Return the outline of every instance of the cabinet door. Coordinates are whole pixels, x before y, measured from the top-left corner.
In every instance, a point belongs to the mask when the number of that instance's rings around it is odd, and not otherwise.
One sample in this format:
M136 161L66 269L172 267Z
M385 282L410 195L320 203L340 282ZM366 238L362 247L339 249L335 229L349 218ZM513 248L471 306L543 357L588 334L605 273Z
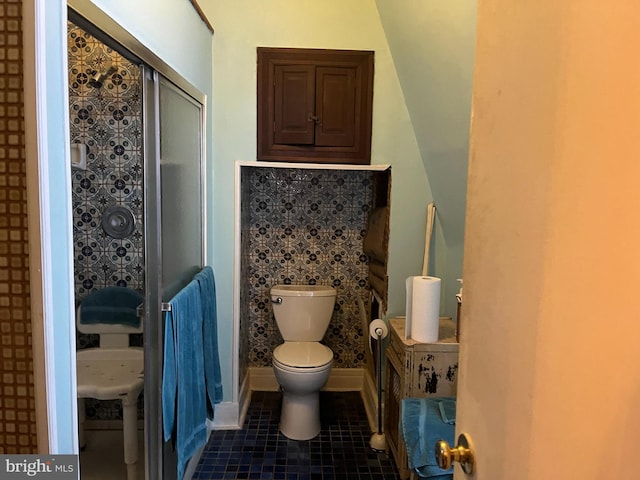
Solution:
M316 127L315 146L322 146L350 147L355 145L355 123L357 107L356 102L356 68L331 67L316 67L316 114L319 120Z
M315 133L315 69L313 65L276 65L274 69L274 120L273 131L275 144L294 145L313 145Z
M367 51L257 47L257 160L271 161L370 164L374 63L374 51Z

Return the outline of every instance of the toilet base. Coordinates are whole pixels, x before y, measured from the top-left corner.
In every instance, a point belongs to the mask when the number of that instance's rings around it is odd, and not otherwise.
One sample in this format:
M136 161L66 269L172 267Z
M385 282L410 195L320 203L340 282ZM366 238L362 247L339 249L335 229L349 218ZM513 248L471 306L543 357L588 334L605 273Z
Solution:
M309 440L317 436L321 431L319 401L319 392L307 394L294 394L284 391L283 396L279 428L281 433L288 438L294 440Z

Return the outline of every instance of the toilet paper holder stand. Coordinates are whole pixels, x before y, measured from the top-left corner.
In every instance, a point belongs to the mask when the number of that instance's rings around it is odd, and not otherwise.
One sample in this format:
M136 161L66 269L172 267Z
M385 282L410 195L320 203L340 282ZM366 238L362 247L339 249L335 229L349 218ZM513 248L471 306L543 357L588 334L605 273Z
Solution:
M370 446L372 450L381 452L387 450L387 445L385 433L383 431L382 406L382 340L388 336L389 332L389 327L382 319L374 319L369 325L369 333L371 337L377 339L377 408L378 418L377 431L372 434L370 441Z

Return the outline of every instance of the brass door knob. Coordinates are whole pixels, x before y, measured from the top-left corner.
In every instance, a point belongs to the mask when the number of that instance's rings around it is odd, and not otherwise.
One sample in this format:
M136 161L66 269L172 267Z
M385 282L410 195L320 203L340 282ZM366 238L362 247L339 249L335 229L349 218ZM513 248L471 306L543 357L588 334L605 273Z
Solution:
M453 462L459 462L463 470L466 474L472 474L474 469L475 460L471 445L470 439L464 433L459 435L456 447L451 448L447 442L443 440L438 441L435 446L435 455L439 468L446 470L450 468Z

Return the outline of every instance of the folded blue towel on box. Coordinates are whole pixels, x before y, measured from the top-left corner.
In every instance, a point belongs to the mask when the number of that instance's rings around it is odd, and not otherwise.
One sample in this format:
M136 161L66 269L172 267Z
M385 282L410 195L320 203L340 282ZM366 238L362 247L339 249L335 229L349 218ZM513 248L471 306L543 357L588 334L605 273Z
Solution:
M114 325L119 324L128 326L138 328L140 324L140 319L137 315L137 307L144 302L141 294L127 287L111 286L93 292L86 297L81 301L80 316L79 320L81 324L109 324Z
M163 379L162 384L162 403L164 434L164 440L174 439L177 458L177 478L182 479L187 462L199 448L205 445L207 439L206 422L207 415L204 370L203 335L203 313L199 283L194 279L170 301L171 310L166 313Z
M401 407L400 430L406 446L407 451L409 468L416 472L422 478L428 478L434 480L448 480L453 478L453 469L445 471L438 467L434 449L436 443L442 439L453 445L455 432L455 426L444 422L440 410L440 402L447 404L453 401L455 406L455 398L450 397L442 398L406 398L401 401Z

